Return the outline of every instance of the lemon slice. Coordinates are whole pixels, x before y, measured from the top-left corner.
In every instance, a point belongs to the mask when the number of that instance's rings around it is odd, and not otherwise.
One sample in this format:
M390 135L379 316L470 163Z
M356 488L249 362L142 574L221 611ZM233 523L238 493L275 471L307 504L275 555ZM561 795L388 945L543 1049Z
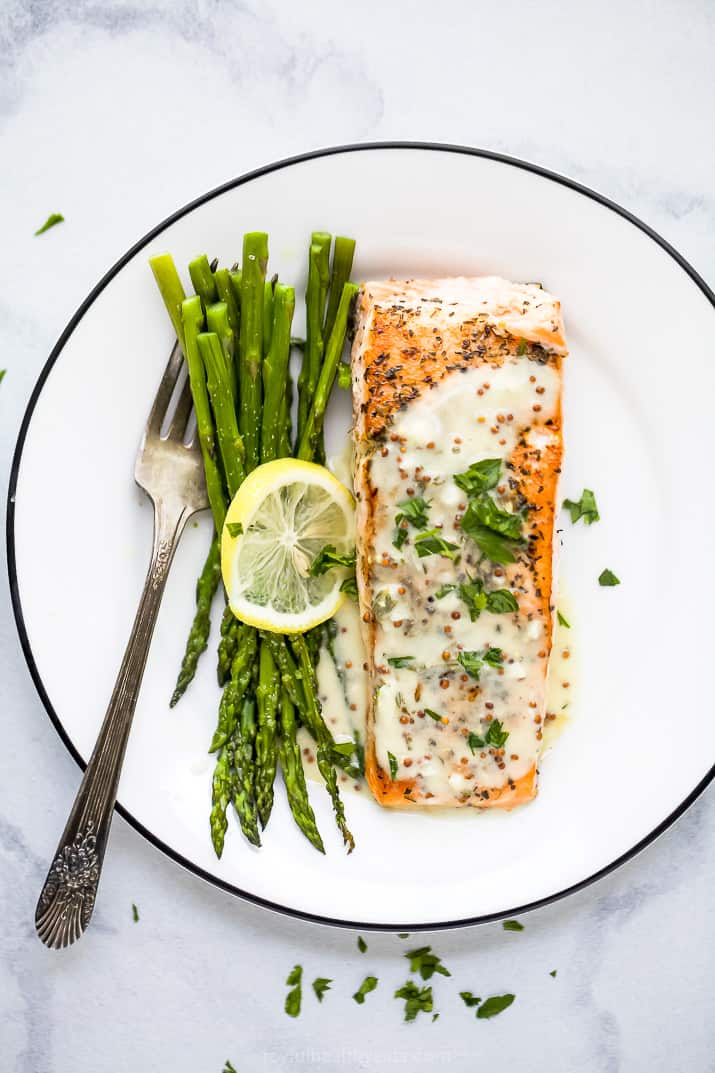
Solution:
M232 611L243 622L271 632L301 633L329 619L345 599L340 587L347 574L346 568L334 567L319 576L311 576L310 568L325 545L333 545L338 554L345 555L354 550L354 502L348 490L324 467L304 461L288 458L260 465L243 482L229 508L222 535L221 553L223 578Z

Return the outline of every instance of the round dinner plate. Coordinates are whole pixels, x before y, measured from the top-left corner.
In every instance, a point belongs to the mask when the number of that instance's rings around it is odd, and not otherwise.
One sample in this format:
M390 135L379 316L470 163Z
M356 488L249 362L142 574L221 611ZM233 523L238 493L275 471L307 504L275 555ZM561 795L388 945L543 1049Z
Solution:
M333 149L274 164L212 191L160 224L116 264L77 311L46 364L25 414L12 471L8 515L9 570L15 614L25 654L38 691L65 745L82 765L91 751L130 630L150 553L153 509L131 476L140 435L172 342L171 328L147 264L148 256L169 249L182 269L199 251L230 265L239 255L244 230L269 231L272 271L303 288L309 234L319 228L357 238L354 278L495 274L516 280L538 280L561 298L571 352L566 364L564 495L577 499L584 486L595 490L602 521L587 528L563 517L559 604L568 611L573 649L570 720L542 764L537 800L508 814L382 810L365 791L344 795L356 850L346 856L323 788L309 789L327 851L323 858L299 835L280 789L262 850L245 843L232 815L222 860L214 857L208 827L212 759L206 753L216 718L215 644L221 608L215 607L212 640L194 684L175 710L167 708L192 613L194 582L211 538L208 515L186 530L172 569L148 662L120 787L120 811L140 832L176 861L218 886L263 905L334 924L405 930L459 925L514 914L564 895L616 867L659 834L693 801L712 776L715 728L708 686L712 639L707 589L693 568L714 544L715 500L710 493L712 405L715 398L715 298L693 269L657 235L620 208L569 180L513 159L457 147L389 143ZM329 416L328 448L345 444L350 400L338 391ZM605 567L619 575L620 587L600 588L597 579Z

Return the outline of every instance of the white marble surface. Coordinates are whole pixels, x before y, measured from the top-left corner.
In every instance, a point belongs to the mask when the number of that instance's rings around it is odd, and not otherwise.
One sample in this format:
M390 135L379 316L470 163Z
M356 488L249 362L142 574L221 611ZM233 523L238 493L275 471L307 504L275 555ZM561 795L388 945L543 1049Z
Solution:
M192 0L73 2L4 0L0 6L0 176L3 248L0 297L4 381L0 390L0 468L4 493L16 433L31 389L55 339L90 287L132 242L172 210L215 184L265 162L318 146L360 140L408 138L469 143L521 156L578 178L632 209L671 241L711 283L715 280L712 111L715 11L706 0L585 4L503 2L364 3ZM429 937L454 973L451 981L435 978L440 1021L405 1025L390 992L405 979L399 938L368 936L369 952L358 954L353 934L287 920L236 901L178 869L117 818L95 921L83 943L61 954L48 953L33 937L32 914L37 891L79 777L35 695L14 631L5 572L0 579L3 747L0 753L0 1067L8 1073L219 1073L228 1057L240 1073L259 1070L512 1070L516 1073L704 1073L715 1069L712 1012L715 799L710 791L662 838L619 872L570 899L528 916L523 934L507 934L497 925ZM285 974L295 962L336 982L321 1008L309 994L297 1022L282 1013ZM456 996L462 986L483 994L515 990L516 1006L494 1022L475 1022ZM349 997L368 970L380 976L379 990L360 1008ZM50 211L63 211L68 221L39 240L31 234ZM132 923L131 902L138 903L141 921Z

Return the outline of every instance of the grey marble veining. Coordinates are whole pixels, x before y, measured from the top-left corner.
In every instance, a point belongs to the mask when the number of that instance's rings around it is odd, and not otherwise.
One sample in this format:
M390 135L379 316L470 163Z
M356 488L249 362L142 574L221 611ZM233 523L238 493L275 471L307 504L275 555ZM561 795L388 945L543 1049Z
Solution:
M0 184L3 224L0 299L4 380L0 388L0 469L4 490L23 409L48 352L73 311L106 268L158 219L204 190L256 165L317 146L358 140L408 138L469 143L521 156L592 185L637 213L675 245L709 281L715 279L715 146L711 134L715 8L705 0L615 3L440 3L335 5L327 0L238 2L220 0L72 2L4 0L0 7ZM404 1025L390 992L405 979L397 937L368 935L369 954L358 954L353 933L305 925L241 904L178 869L117 818L93 926L81 944L59 956L41 948L32 931L33 904L79 776L42 709L26 670L12 621L5 571L0 576L3 738L0 760L0 1063L3 1073L219 1073L228 1057L240 1073L262 1070L485 1070L521 1073L706 1073L715 1069L712 1011L715 808L711 791L651 847L615 874L571 898L528 916L524 933L507 934L497 925L434 936L434 944L462 986L482 994L514 989L519 997L509 1015L484 1024L469 1017L446 980L434 984L440 1021ZM308 982L319 974L336 980L322 1007L306 992L302 1017L294 1022L282 1013L285 974L300 961ZM378 991L360 1008L349 997L369 970L381 978ZM68 223L36 241L31 235L49 211L63 211ZM140 923L132 923L131 902L139 905Z

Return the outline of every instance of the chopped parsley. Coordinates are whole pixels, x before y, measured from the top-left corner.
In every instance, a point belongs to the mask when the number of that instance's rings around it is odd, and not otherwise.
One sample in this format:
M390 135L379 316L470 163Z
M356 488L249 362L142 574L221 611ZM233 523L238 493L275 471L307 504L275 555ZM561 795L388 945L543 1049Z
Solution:
M400 657L391 657L387 659L388 665L396 669L399 669L409 667L415 657L413 656L402 656Z
M490 496L483 494L471 500L460 524L461 530L476 543L482 553L494 562L501 564L516 562L515 549L523 543L522 535L523 519L522 514L508 512L499 508Z
M441 722L443 717L435 711L429 708L423 708L425 714L437 722Z
M376 989L378 984L378 979L373 976L366 976L359 988L357 992L352 995L353 999L359 1004L364 1004L366 995Z
M340 586L340 591L345 593L352 597L357 598L358 594L356 574L355 576L354 574L344 579Z
M367 950L367 944L362 936L357 936L357 945L358 949L361 953L365 953Z
M484 583L481 578L475 577L457 586L458 595L467 606L472 623L478 619L482 611L487 610L493 613L506 613L518 611L518 602L512 593L505 589L494 590L490 592L485 592Z
M570 624L559 610L557 610L557 618L558 624L566 628L571 629Z
M575 501L567 498L563 502L562 507L569 511L571 522L575 525L582 517L585 524L590 525L600 520L600 517L596 503L595 496L592 490L588 489L584 489L579 500Z
M611 570L606 568L602 572L599 576L598 581L600 586L605 587L613 587L621 584L620 580Z
M553 978L555 978L557 975L557 970L554 969L549 972L549 975Z
M230 1061L226 1060L224 1068L222 1073L237 1073L236 1069Z
M522 356L525 354L527 346L526 341L523 337L520 340L517 351L518 356Z
M502 926L505 931L520 932L524 930L524 925L518 921L513 919L509 920L503 921Z
M36 236L43 234L51 228L64 221L64 216L59 213L53 213L48 216L45 222L34 234Z
M476 1017L482 1019L492 1018L506 1009L515 1001L515 994L504 994L487 998L477 1010Z
M440 530L437 528L420 532L414 539L415 548L419 557L426 557L433 554L438 554L449 559L454 560L459 552L459 545L452 542L448 541L440 535Z
M501 459L487 459L471 464L467 470L463 473L455 475L454 479L457 486L471 497L479 495L493 488L498 484L502 463Z
M466 990L459 993L466 1006L471 1008L477 1006L481 1003L481 999L479 996L475 996L471 991Z
M380 619L389 613L395 607L396 601L390 594L388 590L384 589L377 593L373 601L373 612L376 618Z
M284 1009L289 1016L296 1017L299 1015L301 1007L302 991L301 981L302 981L302 965L295 965L286 979L286 984L293 989L286 994Z
M233 539L243 534L244 530L242 524L239 522L226 522L226 528Z
M312 987L319 1002L323 1001L324 993L329 990L333 980L329 978L320 978L320 977L313 980Z
M454 584L447 583L440 586L440 587L435 593L435 598L440 599L452 592L456 590L458 586Z
M392 781L396 780L398 768L398 763L396 758L393 753L387 752L388 760L390 773Z
M3 379L6 374L6 369L2 369L1 371L0 369L0 381L1 383Z
M495 647L493 648L486 648L479 651L463 651L458 654L457 660L470 676L479 681L481 668L486 664L494 667L500 667L503 662L503 654L501 649Z
M404 939L409 937L409 933L397 933L399 939Z
M476 749L481 749L487 747L502 748L506 742L509 736L509 732L504 730L500 720L494 719L488 724L488 728L486 732L483 736L470 732L467 738L467 743L473 755Z
M425 946L405 953L404 957L410 961L410 970L413 974L418 971L423 980L427 980L431 978L435 972L447 977L451 976L450 971L444 965L439 957L433 953L430 946Z
M409 524L420 531L426 529L428 522L429 503L422 497L413 497L397 503L398 511L395 517L395 532L393 536L393 545L399 550L404 544L407 539Z
M404 1016L404 1022L411 1022L415 1020L419 1012L433 1012L433 999L431 985L420 988L412 981L408 979L402 987L397 989L394 993L395 998L405 999Z
M132 918L134 923L139 922L139 913L136 904L132 903Z
M336 566L354 569L356 565L356 553L354 550L345 555L338 554L334 545L325 545L314 560L310 568L310 576L320 576Z

